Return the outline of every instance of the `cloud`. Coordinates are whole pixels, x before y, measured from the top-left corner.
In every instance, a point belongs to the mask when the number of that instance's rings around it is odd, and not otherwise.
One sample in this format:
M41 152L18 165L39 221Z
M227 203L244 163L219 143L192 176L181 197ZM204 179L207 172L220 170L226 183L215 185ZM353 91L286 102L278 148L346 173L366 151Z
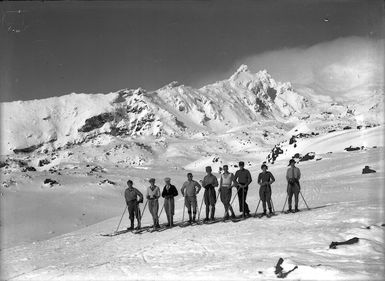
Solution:
M361 37L346 37L308 47L302 47L270 51L241 59L237 64L247 64L253 72L265 69L278 81L288 81L301 86L306 86L311 88L322 89L322 92L332 96L337 96L345 93L353 88L378 84L383 85L384 69L384 39L375 40Z

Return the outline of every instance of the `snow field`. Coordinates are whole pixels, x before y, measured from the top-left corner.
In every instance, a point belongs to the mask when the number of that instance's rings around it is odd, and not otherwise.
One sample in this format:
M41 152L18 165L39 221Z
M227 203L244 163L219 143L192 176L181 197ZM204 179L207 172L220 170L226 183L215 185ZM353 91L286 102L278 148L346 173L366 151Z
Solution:
M236 223L222 223L182 228L176 227L159 233L125 234L114 237L103 237L98 234L114 232L124 206L120 196L116 198L116 217L48 240L24 244L2 250L3 258L3 277L7 280L180 280L268 280L277 278L274 273L276 262L281 257L285 260L282 266L287 271L298 265L298 268L287 276L287 280L381 280L383 276L384 236L383 192L383 147L347 153L333 153L319 161L301 162L298 166L303 173L302 192L307 202L313 210L307 211L301 198L300 207L303 211L298 213L259 219L253 218ZM281 211L286 195L285 176L287 161L282 159L268 169L277 177L273 187L273 201L277 211ZM255 182L259 170L252 166L251 170L254 181L249 189L248 202L253 212L259 199ZM131 176L144 178L155 173L159 186L162 170L136 170ZM338 246L336 250L327 248L332 241L344 241L353 237L360 237L358 244ZM186 176L180 171L170 172L178 191ZM175 220L181 220L183 209L183 197L177 197ZM365 164L377 170L375 174L362 175L361 170ZM143 225L152 223L148 211L144 214ZM222 204L218 201L216 216L223 216ZM129 217L125 215L121 228L127 227ZM194 173L196 179L203 177L203 173ZM238 203L235 199L234 210L238 213ZM137 180L139 187L145 183ZM166 220L163 212L161 222ZM202 193L198 197L199 204Z

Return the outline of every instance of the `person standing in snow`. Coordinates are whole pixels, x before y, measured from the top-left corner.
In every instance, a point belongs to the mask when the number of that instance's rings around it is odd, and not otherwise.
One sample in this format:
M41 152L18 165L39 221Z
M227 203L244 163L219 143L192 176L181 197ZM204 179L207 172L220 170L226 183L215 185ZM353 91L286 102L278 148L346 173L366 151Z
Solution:
M158 228L160 227L159 223L158 214L159 206L158 199L160 196L160 191L159 187L155 185L155 180L156 179L152 178L148 181L150 182L150 186L147 188L147 192L146 197L148 201L148 204L149 210L153 218L153 226L154 228Z
M229 172L228 169L228 165L224 165L223 168L223 172L220 179L218 192L220 193L220 198L224 206L225 210L225 214L223 219L225 220L229 219L229 209L231 213L231 218L235 218L235 215L232 207L230 203L232 195L232 190L234 179L234 174Z
M170 183L171 179L167 177L163 180L165 181L165 185L162 192L162 196L164 199L164 207L167 217L168 222L168 226L172 227L174 226L173 219L175 208L175 206L174 197L178 195L178 192L175 186Z
M246 169L244 167L244 162L240 161L242 162L239 162L239 170L237 170L234 177L234 181L237 185L238 189L238 196L240 212L242 212L243 216L250 217L250 212L248 204L246 203L246 199L248 191L249 184L252 182L252 178L250 172Z
M288 199L288 208L289 206L288 212L293 212L292 209L292 198L294 193L295 199L295 208L294 212L299 212L298 205L300 189L300 184L299 182L301 175L300 169L297 167L295 167L295 163L296 163L294 159L290 159L289 163L290 169L289 167L286 174L286 178L288 183L287 187Z
M271 203L271 196L272 194L271 185L276 180L270 171L267 171L268 168L266 164L262 164L261 168L262 172L258 175L258 183L260 186L259 193L263 208L263 215L267 215L266 210L266 203L267 203L269 210L269 215L273 214Z
M207 174L204 178L202 182L202 185L205 190L204 193L204 200L206 207L206 218L203 220L206 222L210 220L214 220L215 212L216 196L215 187L219 186L218 185L218 182L216 177L212 174L212 168L208 165L205 169ZM211 213L210 218L209 220L210 206L211 208Z
M185 200L185 205L188 211L189 219L189 223L195 222L196 220L197 206L197 195L199 192L201 188L201 186L197 181L193 180L193 176L192 173L188 173L187 176L187 180L183 185L181 189L182 196L184 196ZM193 212L193 217L192 215Z
M133 187L133 182L130 180L128 180L127 183L128 188L125 191L125 198L129 214L129 219L130 217L131 224L130 228L127 229L129 230L133 230L134 228L134 216L137 220L137 229L141 229L141 215L139 207L139 203L143 203L143 194L137 189Z

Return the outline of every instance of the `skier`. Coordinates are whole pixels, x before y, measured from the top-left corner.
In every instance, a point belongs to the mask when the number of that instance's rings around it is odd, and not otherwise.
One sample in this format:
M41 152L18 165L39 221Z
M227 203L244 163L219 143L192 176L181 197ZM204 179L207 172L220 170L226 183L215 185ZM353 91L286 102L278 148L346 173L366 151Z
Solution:
M220 198L224 206L225 210L225 214L223 220L225 220L229 219L229 209L231 213L231 218L235 218L235 215L232 207L230 203L232 195L232 191L234 176L234 174L229 172L228 169L228 165L224 165L222 169L223 169L223 172L220 179L218 192L220 192Z
M201 186L197 181L193 180L193 176L192 173L188 173L187 176L187 180L183 185L181 189L182 196L184 196L185 200L185 205L188 211L189 219L189 223L195 222L196 220L197 206L197 195L199 192L201 188ZM192 213L193 211L193 215L192 217Z
M249 184L252 182L252 178L250 172L246 169L244 167L244 162L240 161L242 162L239 162L239 170L237 170L234 177L234 181L237 185L238 189L238 196L240 212L242 212L244 216L249 217L250 217L250 212L247 202L246 204L246 200L248 189Z
M269 209L269 215L273 215L273 213L271 203L271 193L272 195L271 184L276 181L274 177L270 171L267 171L268 168L266 164L262 164L261 168L262 172L258 175L258 183L260 186L259 193L263 208L263 215L267 215L266 210L266 201Z
M167 177L163 180L165 181L165 185L162 192L162 196L164 199L164 208L167 216L168 224L169 227L173 227L174 225L173 221L173 217L175 209L174 197L178 195L178 192L175 186L170 183L171 179Z
M155 180L156 179L152 178L148 181L150 182L150 186L147 188L147 192L146 197L147 197L149 210L153 218L153 227L156 228L160 228L158 216L158 212L159 206L158 199L160 196L160 191L159 187L155 185Z
M289 163L290 169L289 167L286 174L286 178L288 183L287 187L288 199L288 205L289 207L288 212L293 212L292 209L292 199L294 193L295 199L295 208L294 212L298 212L299 211L298 206L300 187L299 178L300 180L301 174L299 167L295 167L295 163L296 163L294 159L290 159Z
M206 222L210 220L214 221L215 212L216 196L215 187L219 186L218 185L218 182L216 177L212 174L212 168L208 165L205 169L207 174L204 178L202 182L202 186L205 188L204 195L204 200L206 207L206 217L203 222ZM210 218L209 220L210 206L211 208L211 213Z
M137 226L136 230L141 228L141 216L139 206L140 203L143 203L143 194L137 189L133 187L133 182L130 180L128 180L127 183L128 188L125 191L125 198L129 214L129 217L131 222L131 226L126 229L131 230L135 229L134 228L134 217L136 217L137 221ZM138 199L139 196L139 201Z

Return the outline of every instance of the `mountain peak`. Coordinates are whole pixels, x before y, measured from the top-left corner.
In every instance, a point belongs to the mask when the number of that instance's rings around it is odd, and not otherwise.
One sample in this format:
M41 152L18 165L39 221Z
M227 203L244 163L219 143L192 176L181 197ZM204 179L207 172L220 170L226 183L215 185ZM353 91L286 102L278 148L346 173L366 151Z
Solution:
M237 69L237 70L230 78L230 80L237 80L239 77L248 76L251 74L247 65L243 64Z
M243 64L237 69L236 73L247 72L249 72L248 66L244 64Z

